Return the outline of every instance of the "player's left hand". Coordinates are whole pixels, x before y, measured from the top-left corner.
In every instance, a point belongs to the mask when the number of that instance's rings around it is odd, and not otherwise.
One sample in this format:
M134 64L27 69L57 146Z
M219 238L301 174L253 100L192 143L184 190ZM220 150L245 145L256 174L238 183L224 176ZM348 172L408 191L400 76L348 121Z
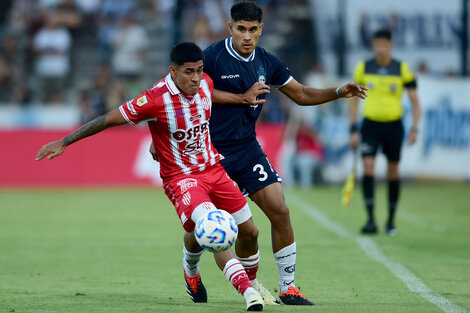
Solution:
M257 97L261 95L266 93L270 93L270 88L269 86L265 84L260 82L257 82L251 86L243 95L243 100L244 104L253 105L259 105L264 103L267 101L264 99L257 99Z
M367 93L364 91L368 90L368 88L362 85L356 84L358 83L351 83L353 82L341 86L341 87L338 91L339 95L343 98L348 98L356 96L362 99L364 99L367 97Z
M412 145L416 142L417 138L417 131L415 130L411 130L408 135L407 141L409 145Z

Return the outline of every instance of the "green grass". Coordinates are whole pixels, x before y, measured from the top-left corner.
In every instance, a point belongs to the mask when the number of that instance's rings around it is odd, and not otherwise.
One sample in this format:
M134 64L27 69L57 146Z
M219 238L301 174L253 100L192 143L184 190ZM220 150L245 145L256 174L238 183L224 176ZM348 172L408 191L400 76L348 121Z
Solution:
M84 190L0 191L0 312L244 312L244 302L217 268L210 253L204 253L201 264L201 271L210 301L206 304L193 304L186 295L183 283L181 266L182 228L174 210L161 190ZM382 264L369 258L354 240L365 218L359 188L355 193L352 204L347 209L339 206L340 186L316 188L312 190L288 190L285 195L290 206L298 250L296 283L318 304L314 307L295 308L283 306L265 308L269 312L441 312L439 308L412 292ZM381 233L372 239L389 259L402 264L431 289L470 312L470 186L463 184L413 184L404 186L397 222L399 234L395 237L384 236L386 189L379 187L376 197L378 203L377 216ZM251 204L255 222L260 230L261 268L259 274L260 281L272 290L277 289L277 273L271 251L269 222L256 206ZM353 237L342 237L310 217L304 208L297 207L297 199L306 202L351 233Z

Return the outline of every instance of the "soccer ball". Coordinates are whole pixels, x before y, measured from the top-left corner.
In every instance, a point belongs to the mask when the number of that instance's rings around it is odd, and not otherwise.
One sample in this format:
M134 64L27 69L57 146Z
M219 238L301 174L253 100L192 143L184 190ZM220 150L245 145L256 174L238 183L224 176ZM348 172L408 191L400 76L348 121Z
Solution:
M227 212L223 210L213 210L205 213L197 220L194 233L197 241L201 247L208 251L215 252L225 251L231 247L237 238L238 228L233 217Z

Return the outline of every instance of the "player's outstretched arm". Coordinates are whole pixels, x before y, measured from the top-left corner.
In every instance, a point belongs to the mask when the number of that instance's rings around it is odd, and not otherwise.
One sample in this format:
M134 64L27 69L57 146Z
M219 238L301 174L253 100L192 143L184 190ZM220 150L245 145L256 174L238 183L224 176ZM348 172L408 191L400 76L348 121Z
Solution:
M367 95L365 91L369 89L367 87L354 83L349 83L335 89L334 88L328 89L318 89L307 87L299 83L293 78L289 83L278 89L299 105L306 106L318 105L324 103L335 100L341 97L342 98L358 97L364 99Z
M100 132L105 129L110 127L119 125L127 123L126 121L119 111L119 109L115 109L107 114L100 116L89 122L83 125L78 129L69 135L61 139L62 140L52 142L45 145L40 149L37 155L35 160L38 161L48 156L48 159L52 159L62 154L67 146L77 141Z
M359 98L353 98L349 106L349 110L350 132L350 147L354 150L355 150L359 147L360 141L358 129L357 124L357 115L359 104Z
M270 87L263 83L257 82L250 87L244 94L235 94L228 92L214 89L212 99L213 102L219 104L236 104L255 105L259 105L264 103L267 101L264 99L257 99L261 94L270 93Z

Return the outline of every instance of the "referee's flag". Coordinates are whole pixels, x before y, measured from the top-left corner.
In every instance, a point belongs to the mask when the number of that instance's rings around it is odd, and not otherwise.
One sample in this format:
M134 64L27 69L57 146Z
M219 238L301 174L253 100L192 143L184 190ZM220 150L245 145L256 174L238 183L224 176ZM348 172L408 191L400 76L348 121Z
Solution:
M353 150L353 167L351 173L349 174L344 186L343 187L342 192L341 203L343 207L345 207L349 205L351 201L355 185L356 164L357 162L357 154L355 150Z

